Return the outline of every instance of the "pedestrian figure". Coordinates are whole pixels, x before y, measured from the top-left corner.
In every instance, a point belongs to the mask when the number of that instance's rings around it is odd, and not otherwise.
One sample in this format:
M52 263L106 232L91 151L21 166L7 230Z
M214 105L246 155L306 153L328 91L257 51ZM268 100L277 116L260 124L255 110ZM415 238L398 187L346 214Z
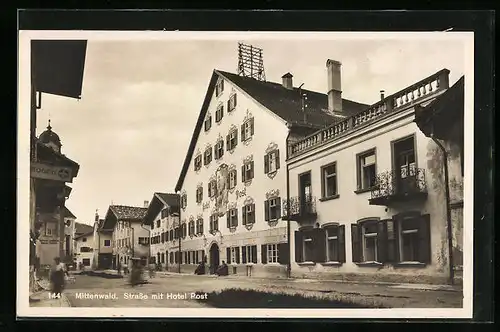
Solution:
M55 257L57 258L54 258L54 265L51 270L50 275L51 289L53 294L57 294L57 295L61 294L64 288L65 282L65 277L69 276L69 274L65 267L63 263L61 262L59 257Z
M204 261L201 261L198 265L194 273L197 275L201 275L205 274L205 265Z
M150 278L154 278L155 276L155 269L156 267L154 263L150 263L148 267L149 272L149 276Z
M228 274L228 267L224 260L223 262L222 260L222 265L221 265L217 268L216 273L219 276L227 276Z
M121 265L119 261L116 268L117 268L117 271L118 275L121 275Z

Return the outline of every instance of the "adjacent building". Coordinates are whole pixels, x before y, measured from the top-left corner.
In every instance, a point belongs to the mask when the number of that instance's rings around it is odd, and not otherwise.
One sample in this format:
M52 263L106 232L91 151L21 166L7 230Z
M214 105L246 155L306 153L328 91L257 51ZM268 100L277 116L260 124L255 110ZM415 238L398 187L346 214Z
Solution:
M143 220L143 225L150 228L150 237L148 243L150 247L150 262L155 263L162 266L162 269L169 270L170 266L169 256L172 251L172 244L174 228L179 225L179 212L180 206L179 195L170 193L160 193L156 192L150 202L145 216ZM174 251L179 251L176 247Z
M99 219L99 216L96 212L93 233L93 240L94 238L93 249L94 247L93 254L92 269L97 270L103 270L112 268L113 257L112 236L112 230L107 230L102 228L104 223L104 219Z
M67 263L72 263L74 256L74 247L75 226L76 216L65 206L63 210L64 216L64 253L63 260Z
M93 266L94 255L93 250L94 252L93 244L94 246L94 233L92 229L91 231L75 236L75 241L76 247L75 251L76 257L76 267L83 267L83 269L89 269Z
M363 104L341 98L340 66L338 62L329 60L327 64L328 91L324 93L311 91L294 85L292 74L286 73L282 78L282 84L217 70L213 71L204 100L175 190L180 196L180 225L168 233L169 268L181 272L192 272L202 259L206 259L211 273L224 260L230 265L230 274L255 275L286 275L289 256L287 240L287 224L283 219L281 202L286 196L286 142L300 139L328 125L340 121L369 107Z
M445 282L449 275L449 239L442 156L439 146L428 132L422 133L414 121L417 109L423 109L422 113L431 114L430 109L449 92L449 71L444 69L389 96L381 95L380 101L353 115L346 115L343 119L300 140L290 142L287 162L289 170L290 195L283 203L284 213L290 221L291 276L350 280L391 281ZM463 153L458 144L448 161L454 183L461 188L460 157ZM450 133L453 112L460 113L456 99L456 106L451 106L448 115L442 114L440 133ZM454 209L454 222L461 230L461 210ZM458 143L464 128L455 130Z
M147 202L144 203L145 207L140 207L117 205L112 205L109 207L101 227L101 232L111 232L112 236L112 265L115 269L118 262L122 266L129 264L130 259L135 258L140 258L145 264L149 255L149 228L143 227L142 222L147 210Z

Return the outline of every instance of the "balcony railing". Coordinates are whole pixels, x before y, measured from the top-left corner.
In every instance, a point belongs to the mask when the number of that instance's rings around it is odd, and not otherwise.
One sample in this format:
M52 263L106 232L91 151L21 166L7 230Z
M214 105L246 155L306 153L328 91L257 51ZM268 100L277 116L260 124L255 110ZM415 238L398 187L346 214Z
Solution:
M309 195L308 196L302 197L297 196L295 197L291 197L289 201L284 199L282 204L283 208L283 220L288 220L288 212L289 214L290 220L298 221L313 220L317 217L316 206L316 197Z
M449 88L449 70L444 69L436 73L374 104L364 111L354 115L327 127L296 142L289 145L289 158L293 158L327 142L333 141L347 133L354 131L364 126L369 123L379 120L389 113L405 109L430 98L440 92Z
M378 174L376 178L375 185L371 191L371 197L369 200L370 205L378 205L387 206L393 203L410 201L423 199L427 199L427 189L424 169L414 168L405 168L395 171L389 171Z

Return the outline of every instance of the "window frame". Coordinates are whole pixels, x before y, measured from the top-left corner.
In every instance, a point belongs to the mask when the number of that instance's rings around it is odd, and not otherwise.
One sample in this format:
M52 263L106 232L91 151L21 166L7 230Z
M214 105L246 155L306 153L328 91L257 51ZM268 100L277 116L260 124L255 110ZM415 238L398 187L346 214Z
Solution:
M200 154L194 158L194 169L195 171L199 171L201 168L203 164L202 159L202 155Z
M279 263L279 245L276 243L272 243L274 244L267 244L266 247L266 262L271 264L275 264Z
M243 225L249 225L254 224L256 219L255 205L254 203L251 203L243 205L242 209L244 210L242 217L243 220L242 221ZM251 221L249 221L249 215L252 216ZM250 207L250 211L249 209Z
M241 141L244 142L252 138L254 134L254 117L252 117L250 118L245 120L241 126Z
M357 188L356 193L360 193L372 190L377 184L377 170L378 172L377 163L377 148L372 148L359 153L356 156L356 161L357 183ZM362 165L362 161L367 157L373 155L374 159L374 163L369 165L374 165L374 174L373 185L368 187L364 187L364 170L367 165Z
M205 119L204 124L204 131L206 132L210 130L212 126L212 117L210 113Z
M196 201L197 203L201 203L203 200L203 186L198 186L196 190Z
M339 178L338 165L336 160L325 165L321 166L320 171L321 169L321 188L322 200L326 200L338 197L339 195ZM327 195L328 186L327 182L329 178L331 178L334 177L335 179L335 191L332 195ZM328 168L332 167L333 166L334 168L334 173L332 174L327 175L326 172Z
M219 103L217 106L216 111L216 117L215 119L216 123L220 123L222 120L224 116L224 105L223 103Z
M237 105L237 99L235 91L234 93L232 93L228 99L228 112L232 112L236 107Z

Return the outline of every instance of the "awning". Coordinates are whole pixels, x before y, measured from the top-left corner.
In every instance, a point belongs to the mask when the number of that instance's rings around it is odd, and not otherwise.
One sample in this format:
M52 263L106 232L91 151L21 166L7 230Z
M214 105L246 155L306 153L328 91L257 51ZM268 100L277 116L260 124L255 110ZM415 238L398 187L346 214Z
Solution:
M87 40L31 40L31 54L33 81L36 91L56 95L79 99L82 93L83 77L87 44Z

